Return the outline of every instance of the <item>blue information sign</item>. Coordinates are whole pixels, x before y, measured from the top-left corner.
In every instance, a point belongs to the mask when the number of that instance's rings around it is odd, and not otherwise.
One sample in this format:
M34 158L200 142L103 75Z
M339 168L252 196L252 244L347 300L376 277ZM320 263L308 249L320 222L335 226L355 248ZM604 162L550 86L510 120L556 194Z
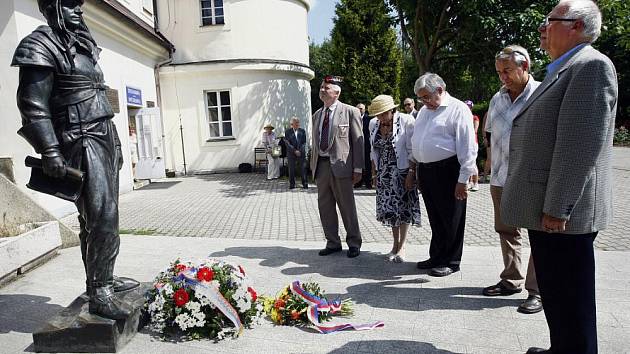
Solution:
M133 105L142 106L142 94L141 90L130 87L127 86L126 89L127 103Z

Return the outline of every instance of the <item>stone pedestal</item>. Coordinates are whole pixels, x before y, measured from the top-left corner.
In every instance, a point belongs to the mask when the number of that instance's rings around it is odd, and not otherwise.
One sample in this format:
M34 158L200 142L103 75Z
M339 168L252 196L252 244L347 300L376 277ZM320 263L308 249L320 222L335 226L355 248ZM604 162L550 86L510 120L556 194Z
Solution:
M142 318L142 309L145 302L144 295L152 284L143 283L137 288L126 292L116 293L116 297L130 306L134 310L126 320L113 320L90 314L88 310L88 298L85 293L74 300L70 305L48 321L41 329L33 333L34 346L35 352L76 352L80 353L91 352L108 352L113 353L122 348L145 324Z

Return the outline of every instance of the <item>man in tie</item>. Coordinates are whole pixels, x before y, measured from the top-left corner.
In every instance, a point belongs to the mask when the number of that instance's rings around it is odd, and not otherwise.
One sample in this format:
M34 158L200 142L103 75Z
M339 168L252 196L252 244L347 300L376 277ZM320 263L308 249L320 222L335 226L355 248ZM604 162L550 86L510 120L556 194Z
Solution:
M295 166L296 162L300 164L300 173L302 185L304 189L308 188L305 159L306 153L306 133L304 129L300 128L300 120L295 116L291 118L290 125L291 127L285 131L285 142L287 149L289 180L289 189L295 189Z
M353 185L361 180L364 163L363 144L364 139L362 129L361 115L358 109L338 101L341 90L342 77L332 76L326 76L320 87L319 96L325 106L313 113L311 170L318 189L318 208L322 225L327 242L326 247L318 252L320 256L325 256L342 251L336 207L339 208L345 229L347 233L346 242L349 248L347 254L349 258L357 257L360 253L360 248L362 243L353 191Z
M546 51L553 61L548 65L545 79L531 95L513 121L510 142L508 171L501 201L501 214L503 223L528 229L532 254L542 302L550 334L551 349L531 348L526 353L583 354L598 353L595 286L595 263L593 243L599 231L607 228L613 217L612 146L618 97L617 73L610 59L592 47L601 32L602 15L595 2L582 0L562 1L556 5L538 28L540 35L540 48Z

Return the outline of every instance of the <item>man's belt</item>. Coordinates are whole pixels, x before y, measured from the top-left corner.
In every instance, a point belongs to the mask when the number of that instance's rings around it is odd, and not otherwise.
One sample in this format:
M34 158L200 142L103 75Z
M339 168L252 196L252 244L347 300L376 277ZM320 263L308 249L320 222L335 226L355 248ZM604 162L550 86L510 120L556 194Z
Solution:
M428 163L418 163L418 167L426 169L432 168L441 167L453 164L454 163L458 163L458 159L456 154L454 156L441 160Z

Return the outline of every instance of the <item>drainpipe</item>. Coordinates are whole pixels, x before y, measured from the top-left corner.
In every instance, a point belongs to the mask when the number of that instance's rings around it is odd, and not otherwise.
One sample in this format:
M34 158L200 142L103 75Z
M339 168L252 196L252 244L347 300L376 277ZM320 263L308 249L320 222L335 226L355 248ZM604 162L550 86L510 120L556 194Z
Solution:
M164 118L161 95L161 86L159 76L159 69L163 66L172 63L173 59L173 54L176 48L172 45L169 49L169 58L156 64L154 68L154 78L156 85L157 103L160 110L161 119L160 120L162 132L162 142L164 154L167 155L166 151L164 121ZM157 0L153 0L154 31L162 38L167 39L160 31L159 26ZM183 131L183 127L181 123L181 114L180 117L180 133L181 139L184 169L184 175L187 175L186 166L186 160L184 148Z

